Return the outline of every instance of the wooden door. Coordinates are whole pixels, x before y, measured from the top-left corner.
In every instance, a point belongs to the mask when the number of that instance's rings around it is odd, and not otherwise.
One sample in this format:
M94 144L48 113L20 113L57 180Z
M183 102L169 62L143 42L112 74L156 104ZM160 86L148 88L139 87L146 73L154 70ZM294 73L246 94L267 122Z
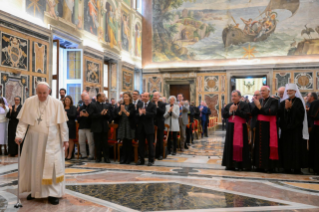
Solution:
M179 93L183 94L184 98L184 100L186 100L190 101L190 85L170 85L170 95L173 95L177 97L177 96Z

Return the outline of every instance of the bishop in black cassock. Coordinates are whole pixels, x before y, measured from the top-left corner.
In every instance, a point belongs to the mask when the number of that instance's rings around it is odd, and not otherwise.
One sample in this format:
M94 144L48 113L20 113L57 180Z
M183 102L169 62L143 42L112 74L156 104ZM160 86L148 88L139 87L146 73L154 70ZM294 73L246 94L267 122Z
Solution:
M263 86L260 91L263 99L258 100L254 97L254 102L255 106L252 111L252 115L257 116L256 128L255 132L254 141L254 149L253 164L256 168L260 170L264 170L268 172L272 172L272 169L279 167L278 139L277 117L276 117L278 109L278 100L270 97L270 90L268 86Z
M284 97L285 100L280 103L279 113L280 121L281 134L280 143L281 148L280 151L280 156L282 164L282 169L283 167L288 174L293 168L294 173L301 173L300 169L308 167L307 139L309 138L308 132L307 121L307 117L305 111L305 105L302 97L296 84L287 84L286 87Z
M222 115L224 119L228 119L228 124L226 130L226 136L222 164L224 166L226 166L226 170L232 170L236 168L241 169L251 169L251 160L249 152L248 134L247 129L246 121L249 115L250 111L248 104L244 102L240 102L241 95L239 91L232 91L232 102L225 107Z

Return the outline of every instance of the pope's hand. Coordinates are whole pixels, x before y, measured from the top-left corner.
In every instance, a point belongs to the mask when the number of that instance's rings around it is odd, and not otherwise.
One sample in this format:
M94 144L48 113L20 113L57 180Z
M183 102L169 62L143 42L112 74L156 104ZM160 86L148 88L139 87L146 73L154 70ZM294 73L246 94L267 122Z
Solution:
M22 141L22 138L15 138L15 143L18 145L20 145Z
M68 150L69 144L68 140L67 142L63 142L63 146L66 150L67 148Z

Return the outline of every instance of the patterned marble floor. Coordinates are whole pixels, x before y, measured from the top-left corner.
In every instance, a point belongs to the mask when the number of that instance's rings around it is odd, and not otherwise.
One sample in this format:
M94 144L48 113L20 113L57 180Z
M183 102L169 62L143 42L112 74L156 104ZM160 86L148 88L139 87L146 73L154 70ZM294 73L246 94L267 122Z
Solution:
M156 161L154 166L122 165L115 161L110 164L81 160L66 161L66 193L57 206L50 205L46 199L26 200L28 193L20 194L20 199L23 205L19 210L15 209L17 190L17 158L9 158L5 156L0 156L0 211L30 211L34 212L41 211L93 211L101 212L107 211L111 212L126 211L261 211L319 211L319 176L312 175L305 169L303 175L281 174L269 174L257 172L245 172L225 171L221 165L225 132L220 130L210 132L210 137L195 141L193 145L186 151L173 156L169 155L165 160Z

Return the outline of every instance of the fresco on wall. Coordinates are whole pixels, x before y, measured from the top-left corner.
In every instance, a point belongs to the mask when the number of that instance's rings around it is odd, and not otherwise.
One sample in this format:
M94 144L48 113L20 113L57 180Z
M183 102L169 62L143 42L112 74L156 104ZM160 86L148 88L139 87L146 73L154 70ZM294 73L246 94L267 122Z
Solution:
M197 0L193 1L183 0L163 0L153 0L153 19L152 23L153 35L153 62L196 60L226 59L243 58L250 59L254 57L267 57L276 56L299 55L319 54L319 49L315 47L319 44L319 19L317 12L319 9L319 1L283 0L238 0L234 1L224 0Z
M100 0L84 0L84 29L89 32L95 35L98 35L98 29L99 29L101 24L99 20L101 15L101 7Z
M4 33L1 33L1 63L0 65L8 67L17 69L21 69L26 71L28 70L29 52L28 54L29 48L29 41L25 39L15 36Z
M131 21L129 13L125 10L126 11L122 10L121 21L121 46L123 50L129 51L131 48L131 28L130 30Z
M25 3L26 12L30 15L37 18L41 20L43 20L44 16L44 12L46 9L46 0L26 0Z
M136 23L135 25L134 36L133 35L134 39L134 55L140 57L141 55L141 46L142 40L141 35L142 31L141 29L141 25L140 23Z
M48 15L53 18L57 20L58 20L58 16L68 22L75 24L80 29L82 29L82 18L79 14L79 4L81 0L48 0L46 1L47 11Z
M127 4L129 6L131 6L131 0L123 0L123 2Z
M104 19L105 23L104 32L104 39L105 41L110 43L110 47L113 48L114 46L118 46L119 43L118 38L118 34L120 27L120 11L115 2L111 1L107 1L105 4L105 10Z

